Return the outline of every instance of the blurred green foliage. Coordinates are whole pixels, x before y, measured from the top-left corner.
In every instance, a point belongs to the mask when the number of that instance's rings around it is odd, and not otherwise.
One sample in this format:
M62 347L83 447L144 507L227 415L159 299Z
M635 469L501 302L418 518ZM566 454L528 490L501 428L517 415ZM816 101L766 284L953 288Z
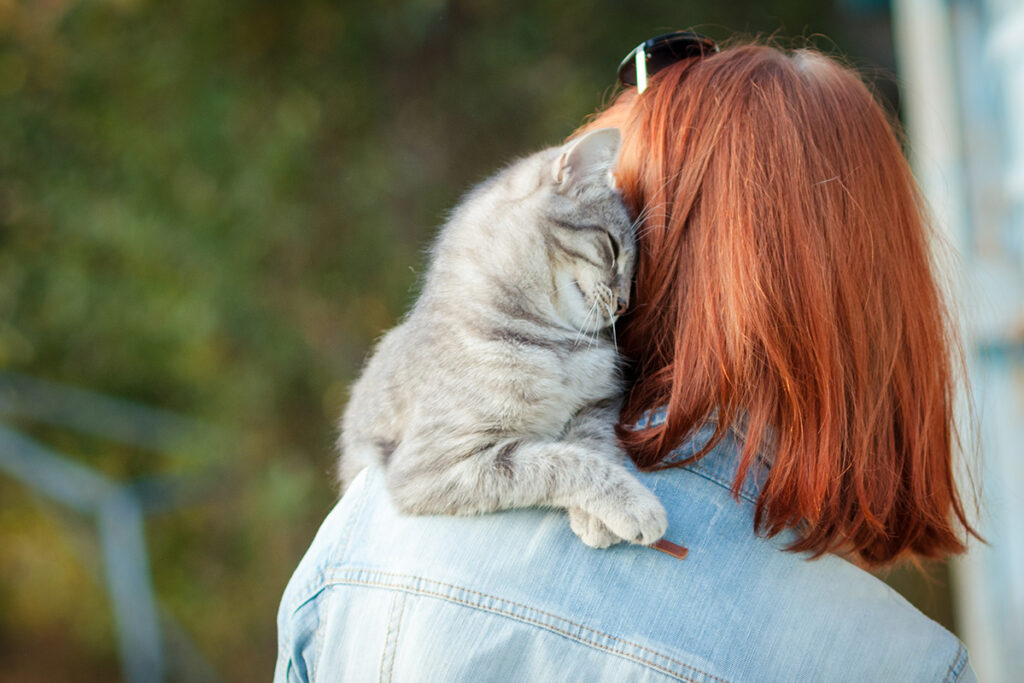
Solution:
M408 0L376 3L110 0L0 0L0 366L194 415L228 431L231 440L219 449L183 443L179 453L157 456L61 434L44 434L52 444L117 478L156 472L218 472L213 490L193 505L150 518L148 528L155 587L161 600L221 676L231 680L267 679L276 652L274 613L287 578L335 498L330 473L335 420L367 347L408 305L430 235L461 192L511 157L561 140L610 95L618 60L642 38L692 25L719 39L736 32L825 33L854 58L867 58L839 10L818 0L585 2ZM0 680L107 680L119 674L108 605L98 582L99 561L89 525L0 476Z

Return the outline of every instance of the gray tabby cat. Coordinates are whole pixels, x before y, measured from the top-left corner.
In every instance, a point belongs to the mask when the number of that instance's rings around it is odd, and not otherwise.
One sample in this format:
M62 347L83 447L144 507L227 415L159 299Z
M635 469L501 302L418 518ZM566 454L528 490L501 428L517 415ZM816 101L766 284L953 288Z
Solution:
M568 508L572 530L589 546L606 547L621 540L649 544L662 537L668 522L660 501L627 470L614 434L621 388L611 327L627 304L635 254L634 226L615 189L612 173L621 140L617 128L596 130L561 147L545 150L515 163L471 191L444 226L434 246L422 294L404 321L383 337L356 384L341 422L339 477L344 488L367 463L382 463L393 503L405 513L466 515L530 506Z

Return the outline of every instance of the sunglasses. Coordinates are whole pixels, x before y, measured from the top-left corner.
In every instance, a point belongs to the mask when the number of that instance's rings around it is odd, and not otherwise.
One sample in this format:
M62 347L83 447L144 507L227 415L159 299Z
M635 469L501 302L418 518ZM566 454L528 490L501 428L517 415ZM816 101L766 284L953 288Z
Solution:
M646 90L648 77L669 66L684 59L703 56L718 52L719 48L711 39L689 31L677 31L648 39L636 47L623 59L618 68L619 81L625 85L636 86L639 92Z

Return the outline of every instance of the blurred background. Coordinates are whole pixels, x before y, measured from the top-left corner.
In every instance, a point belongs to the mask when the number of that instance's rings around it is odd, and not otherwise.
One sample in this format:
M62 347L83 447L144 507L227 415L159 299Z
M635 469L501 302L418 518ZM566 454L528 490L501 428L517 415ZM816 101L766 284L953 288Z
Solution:
M949 267L959 297L981 425L982 528L992 543L955 564L889 571L882 577L967 642L983 681L1024 680L1024 511L1022 451L1024 411L1024 9L1013 0L731 0L713 3L684 0L582 1L396 0L371 3L215 0L0 0L0 681L244 681L270 679L276 652L275 612L283 587L336 496L331 480L334 424L369 344L398 319L412 298L429 239L461 193L512 157L559 141L612 95L617 63L641 39L688 26L719 39L758 34L847 56L907 124L911 159L959 259Z

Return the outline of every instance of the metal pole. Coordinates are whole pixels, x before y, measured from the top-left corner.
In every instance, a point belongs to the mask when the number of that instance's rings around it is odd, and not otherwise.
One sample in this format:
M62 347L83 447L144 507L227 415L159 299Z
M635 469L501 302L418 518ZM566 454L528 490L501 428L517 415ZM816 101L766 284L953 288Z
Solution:
M161 634L155 600L149 574L143 515L138 502L126 489L86 466L69 459L0 423L0 469L42 494L72 508L96 515L123 669L126 679L132 683L162 682L164 676Z

